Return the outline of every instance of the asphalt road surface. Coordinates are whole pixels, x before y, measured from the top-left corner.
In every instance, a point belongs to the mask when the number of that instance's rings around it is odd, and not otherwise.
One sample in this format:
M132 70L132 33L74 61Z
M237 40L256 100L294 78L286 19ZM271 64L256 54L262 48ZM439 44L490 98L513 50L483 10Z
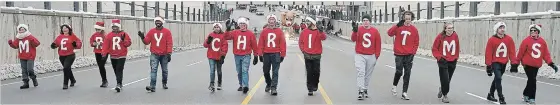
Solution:
M399 93L396 97L390 93L394 72L394 56L392 51L384 50L375 67L369 89L370 98L361 101L357 100L356 71L354 65L354 44L347 40L330 36L323 43L323 56L321 62L321 75L319 91L313 96L307 96L305 66L301 52L294 41L289 41L288 45L287 56L280 67L278 96L272 96L263 91L265 86L262 69L262 63L250 66L250 90L247 95L237 91L238 85L232 51L229 51L223 66L223 89L212 93L207 88L209 84L209 65L206 56L206 49L196 49L183 52L175 53L173 61L169 64L169 79L168 83L169 89L165 90L161 88L161 71L158 71L158 81L155 93L146 92L145 88L149 83L150 61L146 58L127 61L124 72L123 91L117 93L110 88L115 87L115 77L110 65L106 66L109 83L109 88L99 88L101 82L98 69L93 67L74 69L77 85L66 90L62 90L62 72L47 73L39 75L39 87L33 87L23 90L18 89L22 82L20 78L1 81L1 104L443 104L437 97L439 78L436 62L433 58L417 56L414 61L409 89L410 100L401 100L400 95L402 80L398 88ZM448 96L452 104L498 104L484 100L487 94L493 77L488 77L481 67L472 66L459 63L451 82L451 88ZM526 81L525 75L506 73L503 78L503 91L508 104L523 104L521 97ZM560 81L539 78L536 100L538 104L553 104L560 103L558 99L560 86ZM264 16L257 16L252 13L237 10L232 17L239 16L251 16L251 26L261 26L265 24L260 19L264 19ZM265 11L265 15L269 14L268 10L261 9Z

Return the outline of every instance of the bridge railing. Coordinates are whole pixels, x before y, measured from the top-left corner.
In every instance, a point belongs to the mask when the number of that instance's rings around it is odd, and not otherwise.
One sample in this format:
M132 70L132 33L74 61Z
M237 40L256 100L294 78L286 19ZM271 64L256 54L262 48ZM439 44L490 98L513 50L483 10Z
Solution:
M122 29L127 32L132 40L132 45L128 50L141 50L149 47L143 44L137 34L138 31L146 32L150 29L155 27L153 20L153 18L126 16L122 15L89 13L68 11L59 11L36 9L9 7L0 7L0 16L2 23L0 25L0 29L2 29L0 40L5 41L10 39L14 39L16 32L16 26L19 24L27 24L32 35L33 35L42 43L37 49L37 56L36 60L49 60L58 59L57 51L50 48L49 46L59 34L61 24L70 24L75 34L82 40L83 44L82 48L75 54L78 56L88 56L93 55L93 49L89 45L89 38L95 31L94 26L96 22L101 21L105 22L106 32L110 32L111 19L121 19ZM190 21L166 20L164 27L170 29L173 36L174 46L185 46L191 44L202 44L205 37L212 29L211 25L215 22L224 23L223 21ZM11 64L19 61L17 58L17 50L10 48L5 42L0 44L0 58L1 56L0 64Z

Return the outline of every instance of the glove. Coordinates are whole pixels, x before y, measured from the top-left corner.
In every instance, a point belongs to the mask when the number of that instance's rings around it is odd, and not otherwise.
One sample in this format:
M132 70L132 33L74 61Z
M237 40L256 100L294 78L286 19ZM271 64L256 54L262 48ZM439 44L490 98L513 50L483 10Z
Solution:
M145 38L144 33L143 33L140 31L138 31L138 36L143 40Z
M10 45L14 42L12 40L8 40L8 44Z
M260 63L261 62L265 61L263 60L263 56L259 56Z
M258 56L254 55L253 64L254 65L256 65L258 62L258 58L259 60Z
M77 47L77 43L74 41L73 43L72 41L72 46L75 47Z
M211 43L213 39L213 37L212 36L208 36L206 44L211 44Z
M550 63L549 66L556 72L554 73L558 72L558 68L554 63Z
M220 60L220 64L223 64L225 59L225 56L221 56Z
M354 22L352 22L352 28L353 32L357 32L358 31L358 27L356 23Z
M487 66L486 69L486 71L488 76L492 76L492 67L491 66Z
M280 62L281 64L283 62L284 58L285 57L281 57Z
M400 27L404 25L405 20L403 20L399 21L399 23L397 25L397 27Z
M511 73L517 73L518 72L518 68L519 64L512 64L510 70Z
M123 34L119 37L121 38L121 42L124 42L125 38L125 35Z
M55 49L57 47L55 43L53 43L49 46L51 46L51 49Z
M171 54L169 54L167 55L168 61L169 63L171 60Z

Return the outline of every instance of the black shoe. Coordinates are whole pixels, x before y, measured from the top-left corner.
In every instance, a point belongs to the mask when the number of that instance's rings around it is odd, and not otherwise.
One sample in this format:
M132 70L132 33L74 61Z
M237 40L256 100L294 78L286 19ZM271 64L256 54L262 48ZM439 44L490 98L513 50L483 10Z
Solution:
M443 94L442 93L441 88L440 86L439 91L437 97L440 98L442 98Z
M488 101L497 102L498 100L494 98L494 94L489 93L487 97L487 99Z
M448 97L447 96L443 96L442 101L444 103L449 103Z
M65 90L68 89L68 85L63 85L63 88L61 89Z
M358 100L363 100L364 98L364 93L363 92L359 92L358 95Z
M410 98L406 92L403 92L401 96L401 99L406 100L410 100Z
M26 82L25 80L22 86L20 86L20 89L28 89L29 87L29 81L27 80Z
M34 87L37 87L39 85L37 80L38 79L34 78L32 80Z
M168 89L168 86L165 84L162 85L163 89Z
M74 87L76 82L75 80L73 81L71 81L70 87Z
M317 88L313 88L313 91L317 91L319 89Z
M243 91L243 87L240 87L236 90L239 91Z
M148 86L147 85L145 89L149 92L156 92L154 87Z
M265 92L269 92L271 90L270 87L271 86L267 86L266 85Z
M102 85L101 83L100 87L105 88L108 86L108 82L102 82Z
M364 93L364 98L369 98L367 90L364 90L363 95Z
M313 96L313 90L309 90L307 95L309 96Z
M120 85L116 85L116 87L114 89L117 91L115 92L120 92L122 88L122 86Z
M503 96L499 98L499 103L503 105L506 104L505 99Z
M248 87L244 87L243 89L243 93L247 94L246 93L250 90L249 89Z
M207 88L212 92L216 91L215 90L214 83L210 83L209 87Z
M219 90L221 90L222 89L221 84L222 83L218 83L218 85L216 89Z

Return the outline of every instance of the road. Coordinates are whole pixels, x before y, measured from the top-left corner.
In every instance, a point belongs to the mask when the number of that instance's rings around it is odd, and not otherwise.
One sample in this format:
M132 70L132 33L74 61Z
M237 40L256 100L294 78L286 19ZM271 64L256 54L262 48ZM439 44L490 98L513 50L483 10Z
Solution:
M1 81L1 104L442 104L436 96L439 85L439 77L436 63L431 57L417 56L414 61L409 89L410 101L400 100L401 83L398 88L399 95L393 96L390 91L394 72L394 56L391 51L384 50L375 67L369 91L370 98L362 101L357 100L356 77L356 72L353 61L354 51L354 45L350 41L332 36L323 42L323 52L320 89L314 96L307 96L305 68L301 52L295 42L289 41L287 56L280 67L278 96L272 96L264 91L265 84L262 74L262 63L250 66L250 91L247 95L237 91L238 83L231 49L229 52L223 67L223 89L212 93L207 89L209 82L209 68L206 56L206 49L197 49L183 52L175 53L173 61L169 64L169 89L165 90L161 88L161 71L158 72L158 85L155 93L149 93L144 89L149 83L149 62L148 58L127 61L124 72L124 91L117 93L111 89L115 84L115 77L110 65L106 66L110 88L98 88L101 82L97 67L74 69L74 74L77 80L76 86L62 91L62 72L47 73L39 75L40 86L23 90L19 90L20 78ZM485 100L486 94L488 93L492 77L488 77L481 67L459 64L453 77L449 97L452 104L496 104ZM526 80L524 75L507 73L503 79L504 93L508 104L524 104L521 99L522 93ZM555 104L560 102L557 98L560 93L560 81L539 78L538 88L536 100L538 104ZM244 12L244 16L250 15L252 25L258 25L265 16L256 16Z

